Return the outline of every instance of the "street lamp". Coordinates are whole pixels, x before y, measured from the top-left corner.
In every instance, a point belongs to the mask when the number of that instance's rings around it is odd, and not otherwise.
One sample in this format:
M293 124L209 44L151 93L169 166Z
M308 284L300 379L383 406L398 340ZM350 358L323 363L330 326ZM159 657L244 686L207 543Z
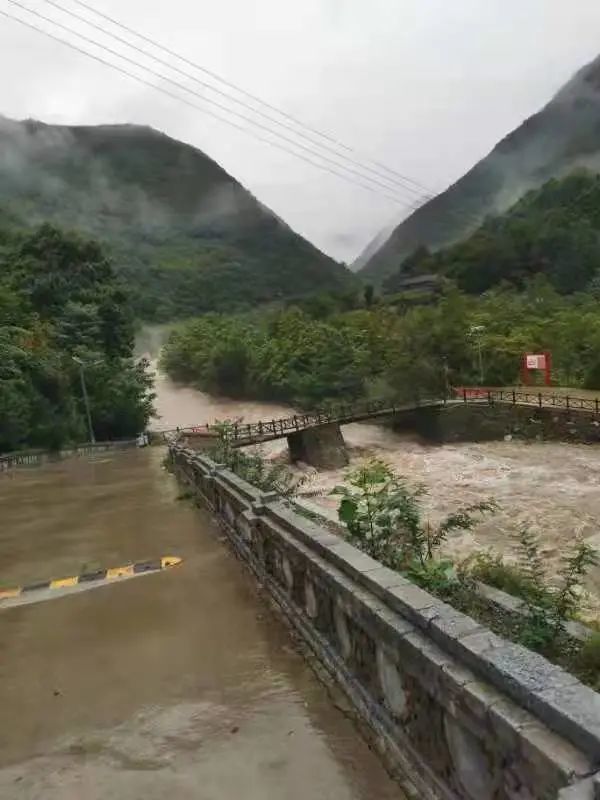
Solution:
M476 339L478 350L478 357L480 380L480 385L482 386L484 382L484 369L483 365L482 342L482 335L486 328L482 325L478 325L470 327L469 335Z
M442 358L443 382L444 384L444 402L450 398L450 378L449 376L450 372L447 355L443 355Z
M79 365L80 379L83 399L85 407L88 426L89 437L92 444L96 443L92 422L91 414L84 372L84 362L79 358L75 356L72 356L72 360ZM101 363L101 360L98 360L87 366L94 366Z

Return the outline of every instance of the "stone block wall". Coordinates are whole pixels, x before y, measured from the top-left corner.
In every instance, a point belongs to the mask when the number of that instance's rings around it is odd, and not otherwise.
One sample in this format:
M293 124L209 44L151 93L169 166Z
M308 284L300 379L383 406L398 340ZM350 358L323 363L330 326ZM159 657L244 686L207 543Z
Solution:
M400 415L391 423L396 430L413 430L426 439L436 442L476 441L497 440L507 435L528 440L568 441L582 443L600 443L600 417L592 412L572 411L563 408L514 406L502 403L491 404L458 404L434 408L419 408Z
M330 423L288 434L287 438L291 462L304 462L320 469L336 469L345 466L350 462L341 430L339 424Z
M365 725L374 745L412 797L446 800L596 800L600 762L600 696L538 655L503 640L327 531L302 517L274 495L266 495L206 457L174 445L170 452L174 471L201 504L213 509L240 557L250 566L297 632L345 692Z

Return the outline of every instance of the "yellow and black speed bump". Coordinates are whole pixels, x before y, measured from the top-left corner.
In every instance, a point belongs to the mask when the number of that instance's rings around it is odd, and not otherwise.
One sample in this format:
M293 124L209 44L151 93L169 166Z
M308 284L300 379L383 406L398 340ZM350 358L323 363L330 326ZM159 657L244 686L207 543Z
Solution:
M0 589L0 600L17 597L25 593L48 589L58 589L75 586L79 584L106 581L124 577L131 577L139 574L158 571L181 564L182 559L176 556L164 556L158 559L133 563L118 567L99 570L70 577L33 583L28 585L6 589Z

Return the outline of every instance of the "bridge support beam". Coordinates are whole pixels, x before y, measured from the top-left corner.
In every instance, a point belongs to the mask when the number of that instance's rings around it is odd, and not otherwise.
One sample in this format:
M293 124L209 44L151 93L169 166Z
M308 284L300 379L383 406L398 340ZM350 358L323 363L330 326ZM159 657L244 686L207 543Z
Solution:
M339 424L335 423L331 423L291 433L287 437L288 445L292 462L302 461L316 468L325 469L336 469L347 465L349 461L347 450Z

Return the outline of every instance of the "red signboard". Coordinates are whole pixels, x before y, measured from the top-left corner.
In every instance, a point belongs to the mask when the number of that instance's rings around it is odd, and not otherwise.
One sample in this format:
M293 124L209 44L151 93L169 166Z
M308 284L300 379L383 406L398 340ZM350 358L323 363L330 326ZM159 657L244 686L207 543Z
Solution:
M544 381L547 386L551 385L551 353L546 351L538 354L528 353L524 354L522 364L522 379L524 384L529 384L532 371L544 371Z

